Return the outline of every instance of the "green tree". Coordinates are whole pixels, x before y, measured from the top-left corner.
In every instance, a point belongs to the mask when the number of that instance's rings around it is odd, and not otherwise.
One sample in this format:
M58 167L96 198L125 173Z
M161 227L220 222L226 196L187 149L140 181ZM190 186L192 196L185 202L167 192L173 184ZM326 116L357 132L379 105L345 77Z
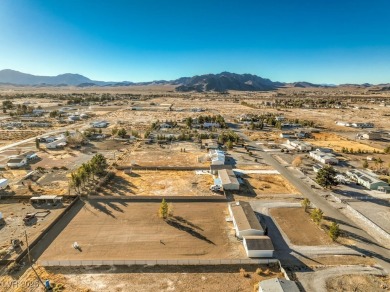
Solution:
M333 240L331 241L336 241L337 239L340 235L340 230L339 226L336 222L332 222L332 224L330 226L328 233L330 237Z
M163 197L161 204L160 205L159 211L158 213L160 218L164 219L164 220L168 218L169 214L169 207L167 203Z
M228 141L226 144L226 146L229 150L233 149L233 145L232 141Z
M369 165L367 160L364 160L362 166L364 168L368 168Z
M335 169L332 166L328 165L318 171L316 176L316 180L318 184L325 188L331 188L332 186L336 186L338 183L336 179L335 180L336 173Z
M116 127L114 127L111 132L113 133L111 134L115 136L116 134L117 136L118 130L118 128Z
M185 123L186 121L186 126L189 128L191 128L193 120L191 117L186 118L186 119Z
M108 166L106 158L101 154L99 153L92 157L91 162L90 160L94 173L94 174L101 175L105 173Z
M118 130L117 135L122 138L124 138L126 136L127 132L124 128L120 128L122 129Z
M40 142L38 138L36 138L35 141L35 145L37 149L40 149Z
M301 204L304 209L306 213L311 204L310 200L307 198L306 198L302 200L301 203Z
M313 209L310 215L312 220L318 225L319 223L320 225L320 223L323 218L323 211L321 209L317 208L315 209Z
M378 163L380 169L382 169L382 166L384 162L380 157L375 161Z

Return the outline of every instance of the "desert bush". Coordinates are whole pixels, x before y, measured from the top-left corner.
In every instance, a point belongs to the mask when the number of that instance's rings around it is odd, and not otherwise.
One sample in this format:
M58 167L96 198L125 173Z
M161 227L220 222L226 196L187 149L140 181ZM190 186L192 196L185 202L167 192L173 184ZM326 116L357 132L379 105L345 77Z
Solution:
M242 268L238 271L240 271L240 274L241 276L246 278L249 277L249 273L247 272L246 271L244 268Z
M256 274L259 275L261 275L262 271L262 269L261 268L257 268L256 270Z

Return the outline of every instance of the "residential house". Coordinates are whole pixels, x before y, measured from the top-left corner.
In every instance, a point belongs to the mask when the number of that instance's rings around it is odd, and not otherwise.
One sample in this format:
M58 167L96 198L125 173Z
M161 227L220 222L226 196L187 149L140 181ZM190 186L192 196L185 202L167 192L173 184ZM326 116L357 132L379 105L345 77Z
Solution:
M28 164L27 157L23 155L20 155L12 157L7 161L7 166L10 168L19 168L24 166Z
M379 179L372 174L370 174L364 171L355 169L353 169L346 172L347 176L348 176L359 184L371 190L376 190L380 187L388 187L389 185L385 182Z
M310 153L310 157L324 164L338 164L339 160L333 154L329 153L325 153L321 151L317 151L311 151Z
M253 210L249 203L242 201L232 202L228 203L229 213L232 219L236 235L238 238L243 239L244 236L263 236L265 232Z
M218 177L224 190L239 190L240 185L235 174L234 173L232 169L220 169L222 170L218 170Z

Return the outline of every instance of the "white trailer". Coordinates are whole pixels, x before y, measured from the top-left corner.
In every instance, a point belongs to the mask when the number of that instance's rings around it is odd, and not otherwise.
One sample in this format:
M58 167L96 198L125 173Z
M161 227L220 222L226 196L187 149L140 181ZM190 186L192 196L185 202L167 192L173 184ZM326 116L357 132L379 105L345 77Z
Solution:
M8 179L1 178L0 181L0 190L6 189L8 186Z

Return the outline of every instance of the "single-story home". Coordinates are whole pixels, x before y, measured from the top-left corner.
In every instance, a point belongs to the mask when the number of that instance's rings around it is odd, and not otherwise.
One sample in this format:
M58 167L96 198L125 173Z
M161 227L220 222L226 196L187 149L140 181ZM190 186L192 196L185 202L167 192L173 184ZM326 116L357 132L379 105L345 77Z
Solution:
M253 258L269 258L273 257L274 249L274 247L271 240L268 236L244 236L243 238L243 242L244 248L248 257Z
M264 280L259 283L259 292L298 292L300 291L296 283L293 281L288 280L284 279L272 278L273 279Z
M288 139L287 144L293 147L298 150L303 151L308 151L312 150L312 146L308 143L303 142L298 140L289 140Z
M354 180L359 184L371 190L376 190L380 187L388 187L389 185L385 182L377 178L373 175L369 174L364 171L355 169L353 169L346 172L346 173L350 178Z
M7 166L11 168L19 168L24 166L27 165L27 157L23 155L18 155L20 156L11 157L7 162Z
M321 151L317 151L317 150L315 151L311 151L310 153L310 157L324 164L338 164L339 161L338 160L333 154L329 153L325 153Z
M91 125L93 128L106 128L109 124L108 122L104 121L95 121L97 122L92 122Z
M368 140L380 140L381 138L381 133L377 132L370 132L362 134L362 138Z
M232 169L220 169L222 170L218 170L218 178L220 179L222 186L224 190L239 190L240 185L235 174L234 173Z
M245 236L260 236L264 235L264 230L259 221L252 208L248 202L239 201L237 202L232 202L228 204L229 213L232 219L235 231L237 237L241 239Z
M216 128L220 128L222 126L218 123L206 122L203 123L203 128L212 128L212 127Z

